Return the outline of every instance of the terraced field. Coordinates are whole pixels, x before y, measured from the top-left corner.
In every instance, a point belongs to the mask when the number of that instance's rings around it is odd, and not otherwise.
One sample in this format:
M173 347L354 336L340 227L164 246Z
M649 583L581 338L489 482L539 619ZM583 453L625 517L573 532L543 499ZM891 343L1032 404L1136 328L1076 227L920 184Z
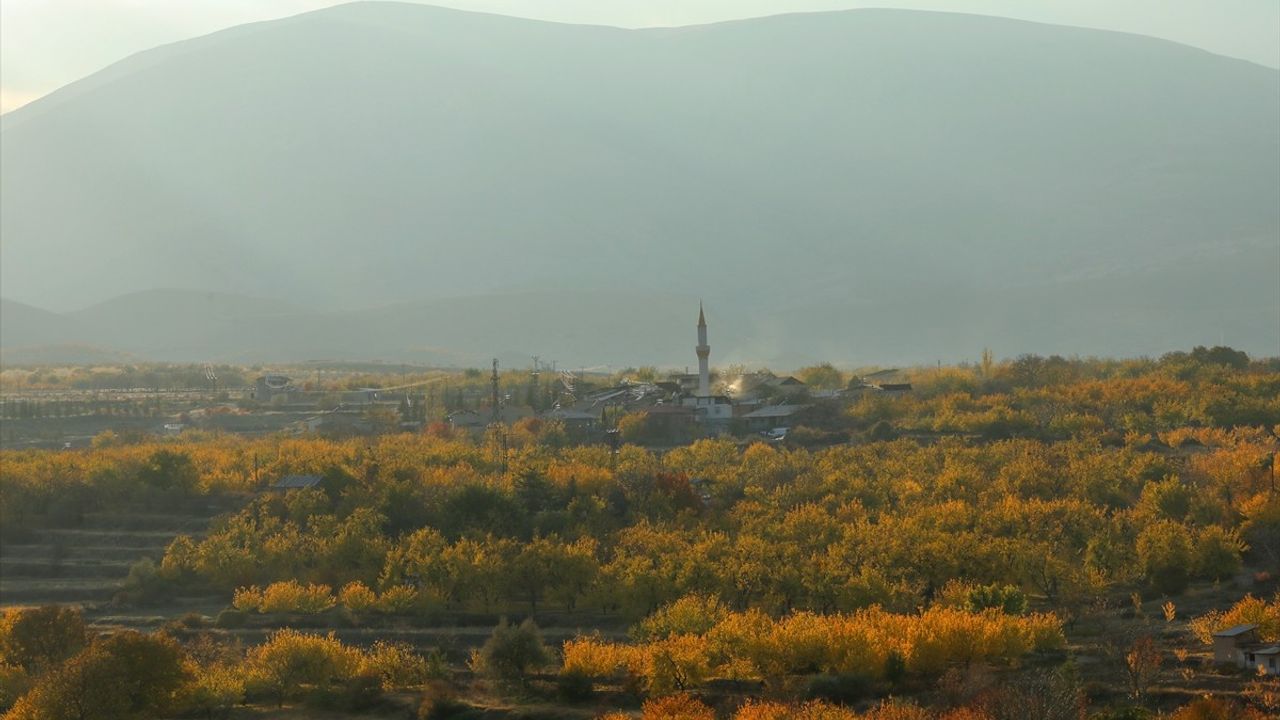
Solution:
M243 499L223 499L189 507L183 513L86 513L72 525L31 531L20 539L0 544L0 606L57 603L82 605L90 612L108 604L123 586L132 565L145 557L159 562L169 542L180 533L200 537L213 518L238 506Z

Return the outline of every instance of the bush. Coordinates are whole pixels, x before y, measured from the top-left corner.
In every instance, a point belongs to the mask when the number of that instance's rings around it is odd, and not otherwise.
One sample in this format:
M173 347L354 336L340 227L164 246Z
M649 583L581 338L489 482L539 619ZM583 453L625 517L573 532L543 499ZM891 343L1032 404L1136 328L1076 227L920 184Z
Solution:
M890 684L896 686L900 684L905 677L907 672L907 667L906 660L900 652L893 650L887 654L885 658L883 671L884 677Z
M649 700L644 703L642 709L642 720L715 720L715 714L712 708L693 696L685 694L668 696Z
M236 588L233 594L232 605L236 610L244 612L251 612L258 611L262 604L263 600L263 593L260 587L254 586Z
M733 716L734 720L857 720L860 716L850 710L818 701L807 702L801 705L767 702L751 701L740 708Z
M177 623L180 627L191 630L207 628L209 625L209 621L207 617L197 612L187 612L177 619Z
M362 671L346 681L343 685L337 699L339 708L345 711L354 712L365 710L374 707L381 702L383 695L383 682L381 677L376 673Z
M207 717L213 717L216 713L225 717L234 706L244 700L245 684L239 668L235 668L223 665L213 665L200 668L193 680L183 690L181 704L187 711L200 713Z
M7 709L28 690L32 680L23 669L15 665L0 663L0 713Z
M286 629L275 632L269 636L266 642L252 649L246 659L248 667L258 686L274 695L280 704L289 693L296 693L306 688L313 688L324 691L334 684L347 682L356 674L362 661L359 651L345 646L330 633L326 636L312 635Z
M235 608L229 608L221 611L216 617L214 621L215 628L224 629L236 629L243 628L247 623L248 616L246 612Z
M891 424L884 419L875 423L870 429L867 434L868 439L882 442L895 440L898 436L897 432Z
M154 561L150 558L145 557L131 565L120 596L130 602L138 602L156 597L163 591L165 584Z
M1007 614L1014 615L1020 615L1026 612L1027 600L1023 592L1014 586L993 584L991 585L974 587L969 591L966 604L966 609L976 612L988 609L998 609Z
M294 580L272 583L263 593L259 611L263 613L289 613L318 614L326 611L335 605L330 586L321 584L302 585Z
M1261 712L1243 707L1236 702L1215 698L1210 696L1197 699L1177 711L1170 716L1170 720L1264 720L1264 716Z
M1132 706L1115 708L1092 715L1092 720L1148 720L1153 717L1152 712L1142 707Z
M562 672L557 678L556 687L558 697L565 702L574 703L586 702L594 696L595 688L593 679L585 673L577 671Z
M390 587L384 591L378 601L378 609L383 613L400 615L408 613L414 606L418 599L418 593L414 588L404 585Z
M818 675L810 678L804 692L804 699L809 700L821 700L846 705L852 705L868 697L872 691L872 680L866 676L850 674L840 675Z
M457 720L471 715L472 706L458 699L456 694L450 686L442 682L437 682L430 685L426 688L417 713L418 720Z
M374 608L377 603L377 595L361 582L352 582L342 588L338 596L338 602L353 613L365 612Z
M390 690L417 686L428 680L433 671L427 659L415 653L407 643L391 641L379 640L366 652L360 673L369 673L379 678L384 689Z
M526 674L530 671L547 665L552 659L551 654L543 643L538 629L531 619L527 619L518 627L510 625L504 617L484 645L472 653L472 666L475 671L499 682L508 684L523 683Z
M728 615L729 610L717 597L710 595L689 595L663 607L644 619L632 629L631 635L641 641L664 639L676 634L705 634Z

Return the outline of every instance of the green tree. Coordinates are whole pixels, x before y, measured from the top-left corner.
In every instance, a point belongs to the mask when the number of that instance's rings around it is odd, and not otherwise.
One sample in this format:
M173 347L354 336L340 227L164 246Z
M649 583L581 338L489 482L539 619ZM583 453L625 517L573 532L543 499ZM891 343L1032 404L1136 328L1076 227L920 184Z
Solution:
M1147 581L1163 593L1174 594L1184 589L1190 580L1194 558L1191 538L1186 528L1179 523L1169 520L1163 520L1147 527L1138 536L1136 549L1140 566Z
M829 363L824 362L820 364L803 368L797 371L797 377L811 388L830 390L843 388L845 381L842 373Z
M187 454L166 449L161 449L153 453L139 471L138 476L141 482L157 489L189 491L197 486L199 479L199 474L192 460Z
M1210 525L1200 530L1195 541L1194 552L1195 556L1194 567L1197 575L1208 579L1219 580L1229 578L1240 570L1242 563L1241 555L1246 548L1236 532L1214 525Z
M551 662L553 656L543 643L539 629L531 619L527 619L517 627L510 625L504 617L490 637L480 649L473 651L471 663L473 668L481 674L507 685L523 684L528 672L545 666Z

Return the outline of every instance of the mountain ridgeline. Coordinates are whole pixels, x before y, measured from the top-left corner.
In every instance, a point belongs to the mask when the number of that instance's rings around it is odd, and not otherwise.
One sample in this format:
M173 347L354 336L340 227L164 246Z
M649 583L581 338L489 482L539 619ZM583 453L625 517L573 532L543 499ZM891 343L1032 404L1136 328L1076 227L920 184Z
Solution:
M557 24L403 4L357 3L241 27L139 54L2 117L0 249L5 353L51 345L88 345L158 360L364 358L474 362L495 353L623 364L691 362L693 302L707 298L715 362L911 362L976 356L979 351L1132 355L1223 341L1257 354L1280 354L1280 71L1145 37L966 15L880 10L790 15L685 28L636 30Z

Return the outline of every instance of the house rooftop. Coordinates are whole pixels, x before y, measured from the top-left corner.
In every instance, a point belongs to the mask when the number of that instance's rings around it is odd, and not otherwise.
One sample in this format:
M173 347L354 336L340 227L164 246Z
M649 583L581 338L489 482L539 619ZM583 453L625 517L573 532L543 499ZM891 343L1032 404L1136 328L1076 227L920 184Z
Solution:
M805 405L775 405L763 407L748 414L743 417L750 418L767 418L788 417L805 408Z
M1241 624L1213 633L1213 637L1236 637L1250 632L1256 630L1258 626L1255 624Z
M642 411L647 414L652 415L692 415L696 412L693 407L674 404L660 403L646 408Z
M545 416L555 419L566 420L598 420L600 415L569 409L556 409L546 413Z

